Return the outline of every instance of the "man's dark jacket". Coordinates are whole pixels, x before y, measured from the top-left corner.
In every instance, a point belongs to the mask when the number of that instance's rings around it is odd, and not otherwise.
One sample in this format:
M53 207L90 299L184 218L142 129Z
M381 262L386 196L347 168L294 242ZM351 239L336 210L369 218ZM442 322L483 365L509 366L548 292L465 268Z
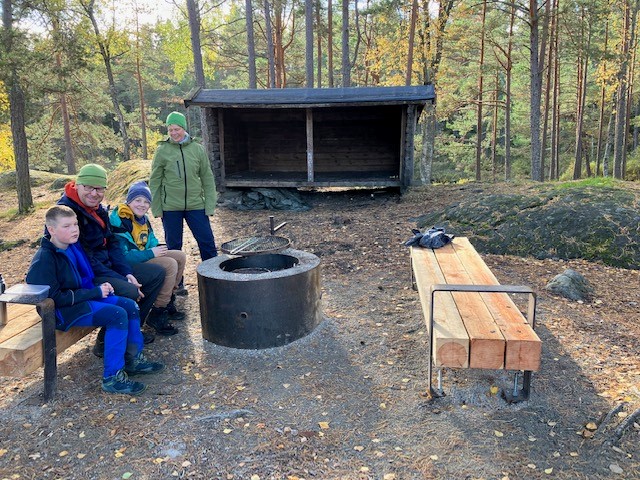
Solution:
M57 203L61 205L65 205L73 209L77 216L80 232L79 242L89 258L91 267L96 277L109 277L127 280L125 275L132 274L132 269L126 260L118 239L111 230L107 210L100 204L95 213L104 221L104 228L99 223L87 210L71 197L74 192L72 188L73 183L71 181L65 188L65 193Z

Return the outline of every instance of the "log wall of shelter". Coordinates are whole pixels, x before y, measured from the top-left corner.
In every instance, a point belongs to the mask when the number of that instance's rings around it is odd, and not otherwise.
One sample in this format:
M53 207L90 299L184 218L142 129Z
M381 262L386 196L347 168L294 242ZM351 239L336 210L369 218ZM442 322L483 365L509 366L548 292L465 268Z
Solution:
M403 110L401 106L313 108L313 151L314 173L333 173L348 172L365 174L378 173L395 177L399 175L403 136L402 121ZM251 109L225 109L222 114L224 127L222 136L224 169L227 175L242 173L307 173L306 113L304 109L288 108L271 109L255 108Z

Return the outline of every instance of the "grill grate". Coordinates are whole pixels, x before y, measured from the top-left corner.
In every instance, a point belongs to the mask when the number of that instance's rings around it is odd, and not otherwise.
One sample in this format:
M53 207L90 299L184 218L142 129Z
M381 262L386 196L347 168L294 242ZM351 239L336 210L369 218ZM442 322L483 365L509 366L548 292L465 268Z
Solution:
M224 243L220 247L223 253L234 255L248 255L272 252L287 248L291 244L288 238L277 236L251 236L238 238Z

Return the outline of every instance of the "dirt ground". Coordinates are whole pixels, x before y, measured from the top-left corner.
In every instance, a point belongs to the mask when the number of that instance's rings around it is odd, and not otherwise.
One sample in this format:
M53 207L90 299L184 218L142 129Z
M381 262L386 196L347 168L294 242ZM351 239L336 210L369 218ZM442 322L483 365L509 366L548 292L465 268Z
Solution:
M450 204L471 191L454 185L400 195L393 192L304 193L313 208L306 212L241 212L220 208L212 220L218 244L241 236L268 232L268 214L288 223L279 233L291 239L294 248L314 253L321 258L324 322L306 337L281 348L253 351L224 348L202 340L195 268L199 261L196 244L187 230L186 237L189 260L186 282L190 293L179 305L189 313L176 337L160 337L146 349L149 357L162 359L169 367L161 375L145 377L150 389L138 398L105 394L100 390L101 362L89 352L95 333L59 356L59 392L56 402L42 404L42 369L23 379L0 378L0 478L41 479L150 479L173 478L216 479L554 479L640 478L640 428L637 420L624 430L625 422L640 405L640 271L612 268L596 263L487 255L483 256L502 284L528 284L539 292L538 333L544 344L541 370L533 376L531 400L510 406L493 387L510 389L513 378L505 372L485 370L444 370L445 397L433 401L425 397L428 341L417 293L410 288L408 249L401 244L410 237L415 217ZM4 241L25 240L21 246L0 253L0 270L9 285L22 281L42 228L42 210L27 219L0 218L0 238ZM544 291L546 282L569 267L583 274L597 290L590 302L572 302ZM15 198L1 194L0 213L15 205ZM37 189L36 200L46 207L53 195Z

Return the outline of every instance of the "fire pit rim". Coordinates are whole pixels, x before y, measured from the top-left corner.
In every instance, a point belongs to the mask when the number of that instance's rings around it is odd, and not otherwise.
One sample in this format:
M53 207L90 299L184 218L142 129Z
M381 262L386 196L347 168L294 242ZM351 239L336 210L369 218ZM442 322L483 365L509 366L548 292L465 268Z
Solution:
M204 261L198 265L196 269L197 273L204 277L215 278L230 281L253 281L270 280L279 278L288 277L297 272L307 271L317 267L320 263L320 258L309 252L288 248L277 253L268 253L263 255L280 255L294 257L299 262L290 268L260 273L245 274L232 271L227 271L221 268L221 264L229 260L241 257L241 255L234 255L222 254Z

